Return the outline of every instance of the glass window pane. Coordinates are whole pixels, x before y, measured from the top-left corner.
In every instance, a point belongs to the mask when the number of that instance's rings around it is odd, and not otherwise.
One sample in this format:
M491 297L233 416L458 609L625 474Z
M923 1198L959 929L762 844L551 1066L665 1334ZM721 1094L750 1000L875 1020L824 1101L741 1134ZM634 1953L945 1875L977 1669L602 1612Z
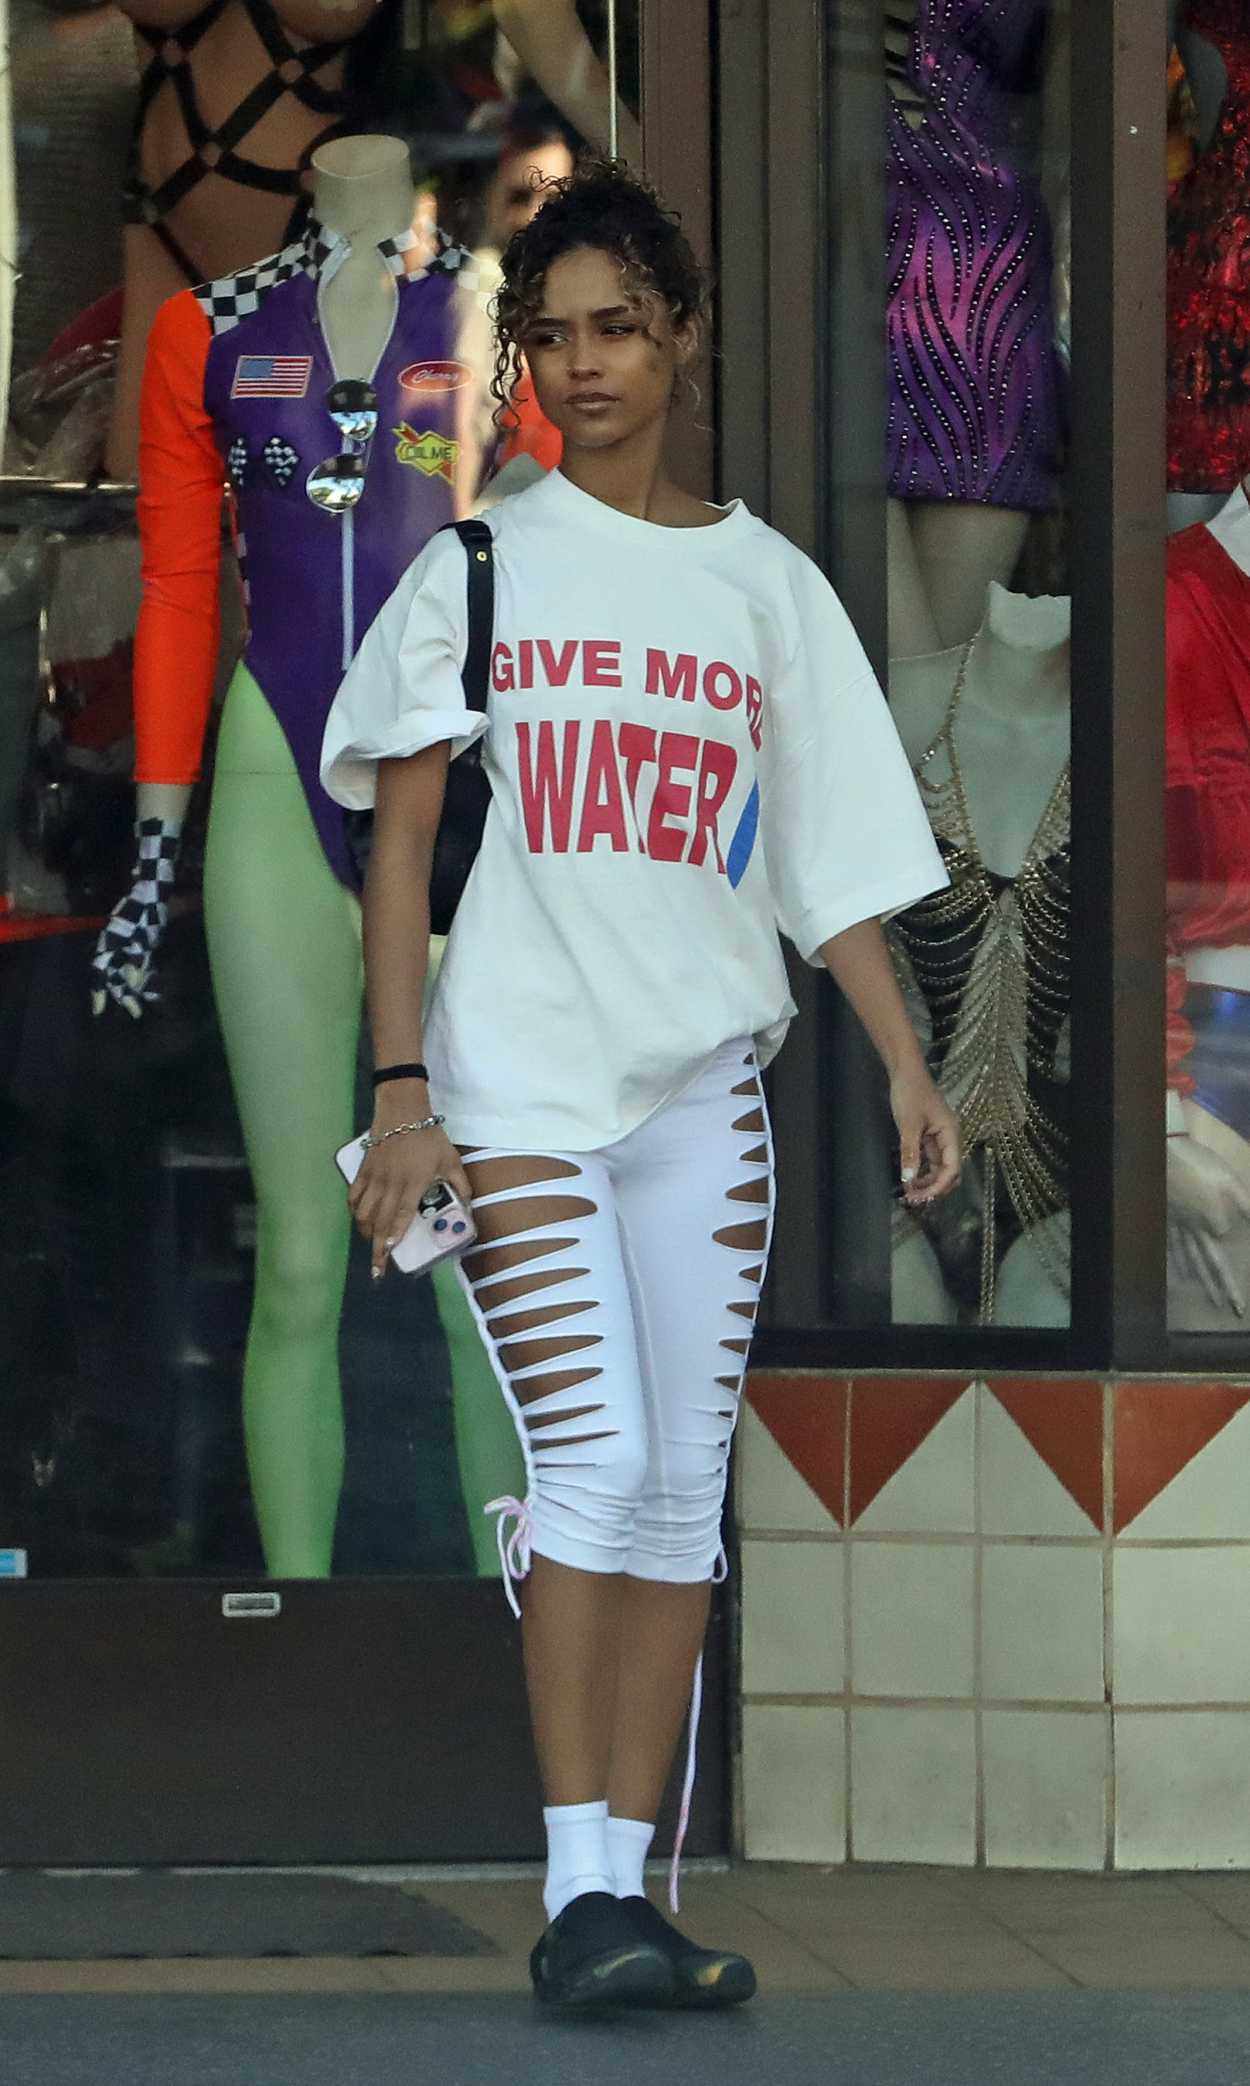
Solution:
M524 1488L516 1437L452 1273L372 1285L332 1156L370 1117L369 1052L361 1027L358 907L344 834L308 774L343 656L434 528L474 505L498 466L523 452L551 461L547 423L496 424L489 305L501 247L585 140L640 155L637 0L381 0L262 0L271 49L256 39L243 1L134 0L118 10L9 0L10 100L0 102L0 335L13 351L0 508L0 1366L8 1418L0 1448L0 1548L25 1552L30 1574L497 1572L485 1499ZM390 179L381 281L401 314L372 374L379 397L347 589L343 518L305 500L308 471L351 450L327 408L329 374L308 314L269 300L288 284L333 273L306 215L329 206L327 177L375 169L329 141L342 131L406 144L413 181ZM104 923L132 888L136 708L143 747L144 872L103 974L91 969ZM470 253L447 296L424 271L449 241ZM161 438L146 449L137 522L138 402L143 381ZM194 143L171 73L183 64L208 135ZM220 493L228 480L240 541L222 534ZM144 353L157 310L180 299L148 361ZM139 648L141 522L150 586Z
M1247 113L1229 84L1242 76L1249 49L1245 25L1225 10L1189 0L1174 10L1175 43L1169 61L1167 755L1168 940L1167 975L1169 1322L1174 1334L1239 1334L1250 1295L1250 652L1250 514L1243 480L1250 465L1250 337L1245 320L1244 204L1237 152Z
M935 1076L962 1119L967 1155L962 1184L948 1200L917 1214L902 1207L884 1087L841 1012L828 1017L823 1062L835 1065L827 1321L840 1326L1063 1328L1069 1324L1070 583L1066 521L1068 368L1080 341L1069 298L1068 18L1065 0L888 0L883 11L829 9L830 127L832 570L870 644L878 621L878 665L950 878L949 888L900 915L887 928L896 967ZM863 469L872 470L886 585L875 602L870 545L847 518L864 515ZM868 336L882 344L879 363L862 353Z

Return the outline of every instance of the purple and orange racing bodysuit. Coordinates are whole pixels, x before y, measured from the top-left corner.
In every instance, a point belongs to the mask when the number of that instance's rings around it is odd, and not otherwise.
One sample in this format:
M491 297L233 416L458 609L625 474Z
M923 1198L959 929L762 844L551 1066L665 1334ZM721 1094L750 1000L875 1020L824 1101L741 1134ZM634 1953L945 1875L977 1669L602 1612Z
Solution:
M243 661L272 707L290 746L327 859L343 883L355 884L342 811L321 788L317 770L326 718L339 681L376 614L429 536L453 518L453 483L472 372L455 360L461 250L444 245L429 267L409 269L412 235L382 242L378 249L398 280L393 328L370 379L377 393L378 423L367 448L363 494L354 510L335 514L315 505L304 490L310 473L343 447L326 398L342 374L335 369L319 314L320 293L350 249L313 219L300 239L276 256L168 300L159 312L150 340L142 395L139 514L144 588L135 652L136 779L141 782L192 783L199 775L219 644L218 582L223 484L228 495L247 604L248 632Z

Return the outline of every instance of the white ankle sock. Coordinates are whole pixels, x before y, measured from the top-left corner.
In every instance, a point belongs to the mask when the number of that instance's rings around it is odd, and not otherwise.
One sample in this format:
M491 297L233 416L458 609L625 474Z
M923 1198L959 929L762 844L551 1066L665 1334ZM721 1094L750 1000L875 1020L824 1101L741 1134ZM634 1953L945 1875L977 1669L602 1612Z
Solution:
M554 1920L574 1898L592 1890L615 1895L612 1866L607 1843L608 1809L606 1800L577 1805L545 1807L543 1815L547 1833L548 1861L543 1897L548 1920Z
M644 1895L644 1867L654 1835L655 1825L632 1819L609 1816L607 1822L607 1845L612 1868L615 1893L618 1898Z

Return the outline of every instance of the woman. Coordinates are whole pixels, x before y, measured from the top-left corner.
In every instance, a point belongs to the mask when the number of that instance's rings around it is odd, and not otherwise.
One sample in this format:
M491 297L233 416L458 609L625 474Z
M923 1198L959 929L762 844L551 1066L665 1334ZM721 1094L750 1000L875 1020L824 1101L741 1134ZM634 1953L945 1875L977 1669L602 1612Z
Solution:
M564 183L504 252L497 396L507 398L523 351L541 407L564 438L563 468L493 510L496 616L489 720L466 710L458 672L466 641L465 558L454 536L436 537L378 617L334 703L322 756L326 786L348 805L378 804L365 904L366 968L379 1078L372 1147L351 1198L377 1274L435 1178L474 1198L479 1240L462 1271L520 1434L530 1483L507 1554L527 1580L522 1637L533 1726L547 1806L546 1929L531 1963L539 1996L568 2006L613 1999L718 2006L750 1996L755 1978L744 1958L695 1949L643 1897L643 1866L705 1632L730 1443L771 1226L773 1167L759 1071L779 1046L791 1012L776 923L849 994L888 1068L908 1201L930 1201L958 1178L958 1130L926 1071L888 964L878 917L940 886L944 876L894 728L846 616L817 568L740 504L709 508L666 478L660 461L674 390L697 349L705 292L687 242L650 192L614 164L590 162ZM419 1062L428 878L449 758L483 732L494 803L441 971Z

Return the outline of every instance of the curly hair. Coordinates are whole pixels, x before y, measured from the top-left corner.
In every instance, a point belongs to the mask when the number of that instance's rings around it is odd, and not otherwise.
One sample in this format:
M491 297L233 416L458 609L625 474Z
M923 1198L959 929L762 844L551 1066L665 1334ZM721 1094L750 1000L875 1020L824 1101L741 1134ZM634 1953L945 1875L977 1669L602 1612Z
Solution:
M658 296L675 327L705 317L710 289L676 213L666 209L653 189L618 160L584 154L570 176L550 184L551 194L529 223L515 232L501 256L503 279L494 306L498 350L491 390L498 402L497 422L506 414L520 372L523 336L541 311L546 275L554 262L571 252L588 248L604 252L618 261L627 295L636 298Z

